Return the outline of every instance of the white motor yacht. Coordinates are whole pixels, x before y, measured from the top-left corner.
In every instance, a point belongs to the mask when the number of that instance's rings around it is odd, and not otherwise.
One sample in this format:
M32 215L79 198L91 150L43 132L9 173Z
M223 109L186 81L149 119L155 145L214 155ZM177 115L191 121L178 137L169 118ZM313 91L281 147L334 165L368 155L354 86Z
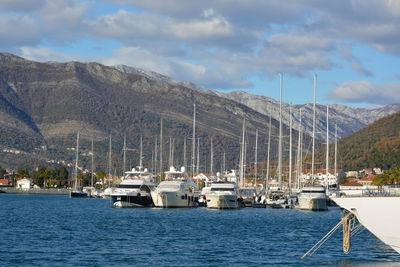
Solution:
M214 209L235 209L239 208L237 187L235 183L225 182L215 182L211 184L210 190L205 196L207 204L207 208Z
M195 193L196 185L193 181L175 180L169 180L167 181L162 181L155 189L151 194L153 200L154 206L158 207L167 208L172 208L193 207L197 206L198 197L198 193Z
M323 186L319 185L304 185L299 195L297 208L302 210L323 211L328 209L327 206L328 199L325 192L325 188Z
M149 173L147 169L141 170L141 167L137 170L134 168L130 171L125 172L126 175L119 185L115 188L110 193L112 201L114 207L149 207L153 206L153 202L151 196L151 192L155 187L154 179L151 173Z

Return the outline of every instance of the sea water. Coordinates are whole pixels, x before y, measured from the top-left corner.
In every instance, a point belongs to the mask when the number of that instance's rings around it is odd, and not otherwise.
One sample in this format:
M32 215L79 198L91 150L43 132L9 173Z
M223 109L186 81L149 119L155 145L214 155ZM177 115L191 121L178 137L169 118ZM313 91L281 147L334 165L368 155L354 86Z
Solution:
M178 209L164 209L146 208L120 209L112 208L109 199L72 199L67 196L41 195L22 195L0 194L0 266L187 266L367 266L400 266L400 256L389 247L382 243L366 230L353 238L351 251L348 255L342 252L342 240L341 233L337 232L313 255L302 260L300 257L340 221L340 209L334 207L325 212L305 212L296 210L270 209L208 210L204 208Z

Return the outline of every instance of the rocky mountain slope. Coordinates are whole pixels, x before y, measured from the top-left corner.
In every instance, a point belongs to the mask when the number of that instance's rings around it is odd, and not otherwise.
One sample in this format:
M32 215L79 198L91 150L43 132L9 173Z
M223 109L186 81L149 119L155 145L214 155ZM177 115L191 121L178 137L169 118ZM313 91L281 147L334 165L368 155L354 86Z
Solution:
M382 168L387 169L400 166L400 112L387 116L376 121L365 128L343 139L338 143L338 147L340 164L345 170L357 170L365 168L381 167Z
M126 135L128 148L128 165L133 166L139 160L137 151L140 135L144 136L145 164L151 166L152 153L155 148L155 137L159 138L160 119L163 118L164 143L163 156L165 167L168 156L169 138L174 138L175 153L174 158L182 165L183 157L183 138L188 137L187 159L189 157L190 139L192 126L193 104L196 103L197 133L200 138L200 152L202 171L208 171L203 167L209 165L209 144L212 136L215 147L216 170L224 151L226 152L227 168L236 168L239 156L239 143L242 121L246 117L248 152L248 161L251 162L255 129L260 129L259 160L266 154L265 138L268 117L244 105L229 99L193 89L188 85L152 79L145 73L121 71L113 67L109 67L96 63L82 63L76 62L60 63L54 62L44 63L34 62L9 54L2 53L0 59L0 150L14 148L22 151L33 158L28 162L35 161L37 165L45 159L73 161L74 154L72 149L75 145L76 134L79 130L81 134L81 163L89 162L88 152L92 137L95 142L96 165L101 168L106 168L107 162L108 138L112 135L113 170L121 174L122 148L123 139ZM0 160L1 165L20 165L28 161L21 158L20 162L15 162L15 157L7 157L7 153L2 153ZM276 137L278 121L273 120L272 134ZM287 142L288 129L285 125L284 129L285 137L283 142ZM276 152L276 138L274 138L272 148ZM311 139L306 136L306 143Z
M378 119L394 113L400 110L400 104L394 104L376 108L369 109L363 108L355 108L347 106L335 104L329 106L330 134L331 143L334 137L335 126L337 123L338 131L338 137L341 138L353 133L365 127ZM271 113L273 118L279 120L279 102L271 98L263 96L255 95L240 91L225 93L214 90L205 89L188 82L182 82L172 78L153 72L139 69L122 65L114 67L120 70L128 73L132 73L142 75L151 80L161 82L165 82L175 86L178 85L210 94L230 99L247 106L267 116ZM301 105L293 105L292 108L294 127L298 127L299 117L299 110L302 109L302 125L307 132L311 135L312 129L313 106L312 103ZM322 140L326 140L326 106L317 104L316 137ZM285 124L289 125L289 104L283 102L283 112L282 117Z

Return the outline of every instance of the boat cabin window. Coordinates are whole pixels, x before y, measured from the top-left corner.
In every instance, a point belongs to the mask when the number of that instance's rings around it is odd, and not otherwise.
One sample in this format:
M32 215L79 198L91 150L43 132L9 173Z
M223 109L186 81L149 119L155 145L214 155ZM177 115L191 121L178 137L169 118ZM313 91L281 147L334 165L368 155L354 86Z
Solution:
M325 191L321 190L316 191L314 190L304 190L300 192L303 193L325 193Z
M140 185L131 185L125 184L121 184L117 187L120 188L133 188L138 189L142 186Z
M234 188L211 188L211 191L234 191Z

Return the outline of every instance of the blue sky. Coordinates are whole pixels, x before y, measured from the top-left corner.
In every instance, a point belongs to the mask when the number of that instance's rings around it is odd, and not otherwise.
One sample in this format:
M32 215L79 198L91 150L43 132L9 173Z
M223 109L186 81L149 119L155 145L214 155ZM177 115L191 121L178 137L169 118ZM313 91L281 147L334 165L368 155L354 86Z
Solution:
M371 107L400 102L400 71L399 67L400 43L400 1L390 0L345 0L329 1L307 0L248 0L244 1L234 0L97 0L0 0L0 50L38 61L94 61L109 65L123 64L157 72L184 81L192 82L202 87L226 91L242 90L251 93L279 99L279 82L278 73L284 72L284 87L283 100L296 105L312 101L312 73L318 73L318 102L324 104L336 103L362 107Z

